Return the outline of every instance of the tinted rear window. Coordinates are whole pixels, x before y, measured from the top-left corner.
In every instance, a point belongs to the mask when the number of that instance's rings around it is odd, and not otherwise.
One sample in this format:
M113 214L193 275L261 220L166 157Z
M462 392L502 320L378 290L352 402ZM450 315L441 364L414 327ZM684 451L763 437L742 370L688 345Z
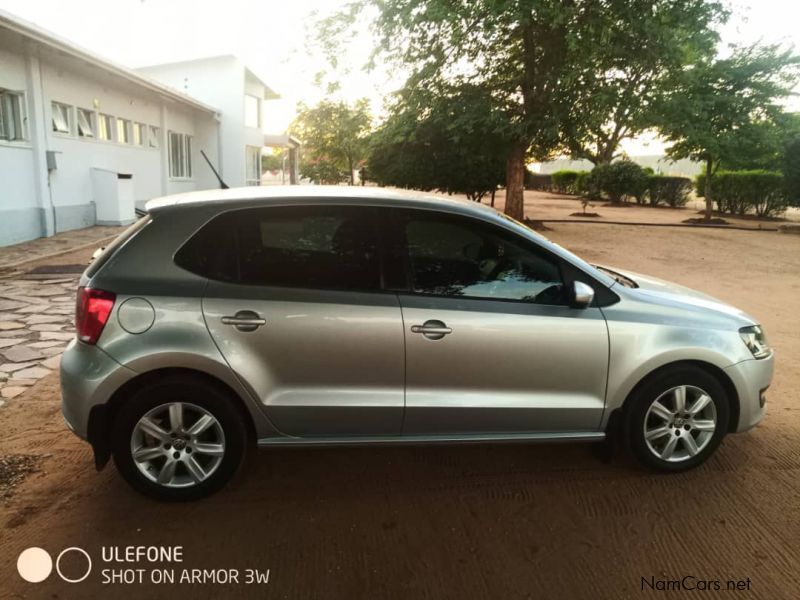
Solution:
M194 273L216 280L248 285L329 289L373 290L380 288L380 265L373 209L344 206L292 206L238 210L220 215L206 225L182 247L175 257L176 264Z

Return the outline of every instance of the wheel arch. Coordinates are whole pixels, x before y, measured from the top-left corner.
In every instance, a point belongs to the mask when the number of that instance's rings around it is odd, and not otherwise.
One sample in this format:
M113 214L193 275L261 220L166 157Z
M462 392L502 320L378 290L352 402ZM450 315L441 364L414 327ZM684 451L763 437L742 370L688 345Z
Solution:
M627 394L624 401L620 407L611 412L620 416L625 414L631 405L632 399L641 388L654 378L659 376L666 372L684 367L693 367L701 369L716 379L726 392L730 405L730 417L728 425L728 432L736 432L740 415L740 400L735 386L733 382L723 369L711 363L700 360L678 360L660 366L650 371L637 382ZM609 422L614 420L610 415Z
M254 445L257 439L256 425L244 399L230 385L211 374L196 369L181 367L167 367L141 373L127 381L112 394L106 403L94 406L90 412L87 437L94 450L96 469L101 470L110 459L111 437L114 421L122 405L136 392L146 385L160 378L176 375L190 377L214 387L232 399L245 424L248 445Z

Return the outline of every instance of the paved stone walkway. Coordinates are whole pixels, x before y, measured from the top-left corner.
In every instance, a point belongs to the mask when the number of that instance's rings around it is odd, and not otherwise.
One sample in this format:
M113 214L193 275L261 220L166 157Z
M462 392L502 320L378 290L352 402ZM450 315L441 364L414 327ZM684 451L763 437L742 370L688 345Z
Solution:
M60 233L54 236L37 239L9 246L0 247L0 269L8 268L19 263L45 258L52 255L73 250L82 246L98 243L124 231L125 227L102 226L94 226L92 227Z
M35 280L17 279L0 280L0 404L19 395L35 382L58 368L61 353L67 344L75 335L73 329L77 280L77 276L66 276L56 279Z

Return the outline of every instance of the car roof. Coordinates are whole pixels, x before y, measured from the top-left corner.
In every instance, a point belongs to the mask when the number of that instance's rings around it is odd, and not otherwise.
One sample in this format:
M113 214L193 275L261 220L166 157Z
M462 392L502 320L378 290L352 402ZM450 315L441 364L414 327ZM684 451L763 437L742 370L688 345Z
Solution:
M181 209L219 205L228 208L245 208L249 206L262 206L273 202L277 204L288 200L299 204L330 199L339 199L349 201L361 201L365 204L436 208L458 212L467 212L484 216L495 213L494 209L476 202L412 191L374 187L352 186L253 186L224 189L215 189L171 195L153 199L146 203L147 213L156 213L164 210Z

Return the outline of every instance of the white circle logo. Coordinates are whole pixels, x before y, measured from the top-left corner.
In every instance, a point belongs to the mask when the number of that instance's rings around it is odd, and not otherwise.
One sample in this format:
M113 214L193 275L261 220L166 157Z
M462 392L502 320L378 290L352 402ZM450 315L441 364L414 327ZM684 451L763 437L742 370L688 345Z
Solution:
M20 575L25 581L32 583L37 583L43 581L49 576L52 571L53 563L52 559L48 552L41 548L37 547L32 547L25 550L19 555L17 563L17 568Z
M65 581L69 583L78 583L84 581L90 574L92 567L92 562L88 553L83 549L76 547L70 547L63 550L58 556L56 560L56 569L60 577ZM65 554L72 551L74 551L83 554L87 561L87 569L85 574L81 577L73 579L68 578L61 572L60 565L60 561Z

